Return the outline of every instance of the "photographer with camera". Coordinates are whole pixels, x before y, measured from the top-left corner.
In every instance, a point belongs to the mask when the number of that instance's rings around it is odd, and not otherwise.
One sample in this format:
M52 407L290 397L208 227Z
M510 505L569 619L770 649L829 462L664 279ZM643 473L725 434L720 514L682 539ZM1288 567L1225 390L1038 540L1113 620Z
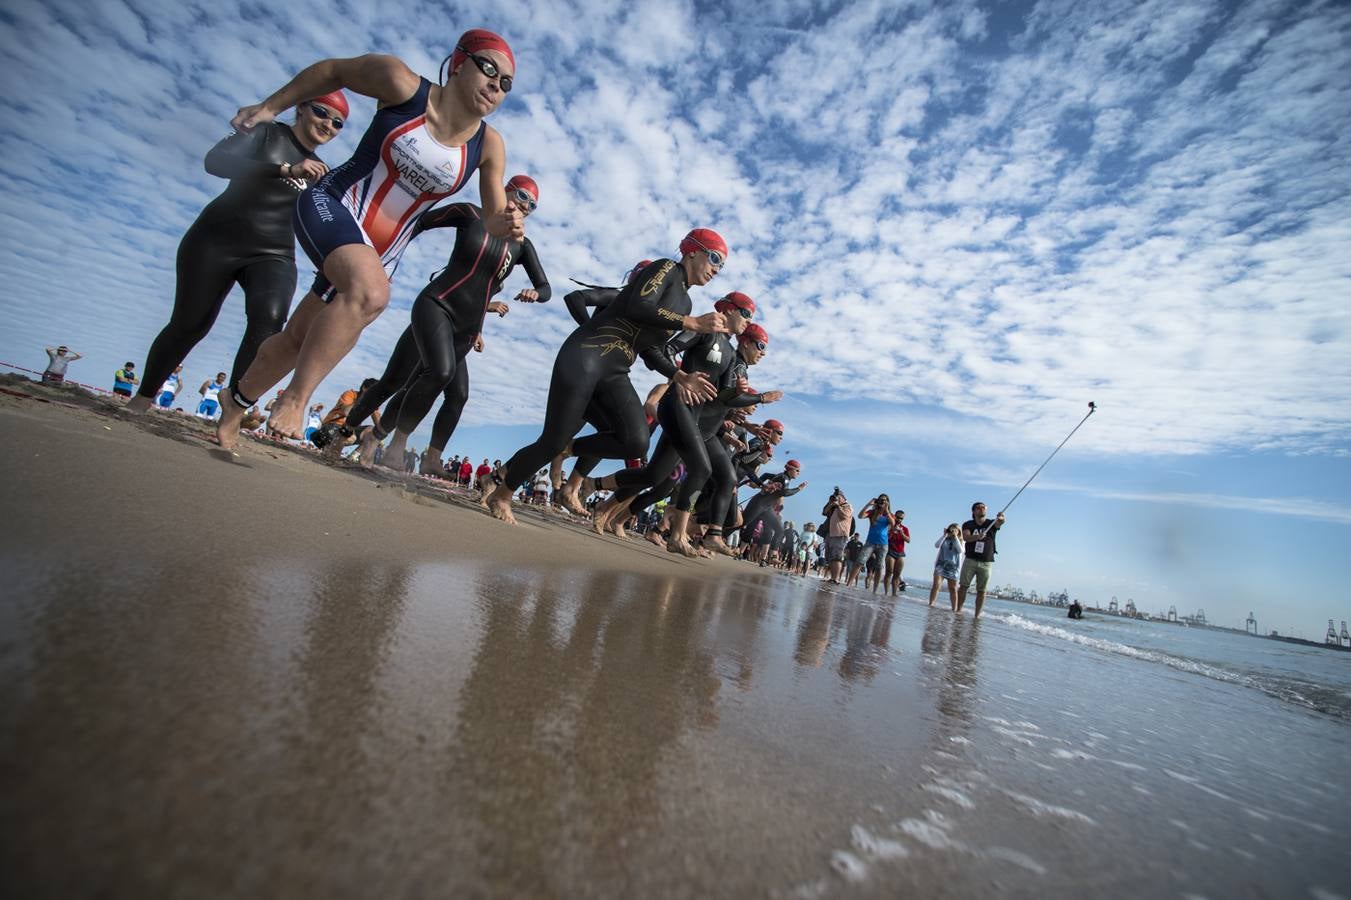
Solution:
M865 589L870 587L875 593L882 580L889 540L889 532L894 522L890 507L889 497L885 494L880 494L867 503L858 517L870 520L870 526L865 540L861 562L867 573L865 580Z
M853 508L837 485L822 512L826 519L824 524L825 540L825 558L828 565L827 581L840 584L844 555L844 548L853 529Z

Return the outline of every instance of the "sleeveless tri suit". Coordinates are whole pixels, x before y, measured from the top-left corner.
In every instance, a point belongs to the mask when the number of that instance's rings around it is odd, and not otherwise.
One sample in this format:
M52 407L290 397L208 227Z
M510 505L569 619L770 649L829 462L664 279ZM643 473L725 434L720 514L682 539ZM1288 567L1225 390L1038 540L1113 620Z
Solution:
M448 147L434 139L427 128L427 108L431 82L423 78L413 96L403 103L378 110L350 160L334 168L298 198L295 210L295 236L318 270L312 291L327 303L336 292L321 270L328 253L345 244L364 243L377 251L388 277L392 277L422 212L462 189L479 165L486 125L482 123L472 138L458 147Z

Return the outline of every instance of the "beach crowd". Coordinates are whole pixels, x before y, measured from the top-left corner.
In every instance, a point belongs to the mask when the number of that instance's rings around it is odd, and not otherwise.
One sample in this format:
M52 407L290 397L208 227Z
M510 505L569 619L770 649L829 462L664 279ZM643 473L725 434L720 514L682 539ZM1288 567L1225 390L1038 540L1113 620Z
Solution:
M526 234L526 221L540 209L542 187L529 174L506 175L505 137L485 121L515 87L516 58L501 35L474 28L458 37L434 83L392 56L376 54L315 62L262 102L240 108L231 122L234 132L205 153L205 170L229 183L189 226L179 246L173 306L139 373L132 359L114 373L112 390L135 415L159 409L212 421L218 446L231 451L245 434L311 447L328 461L386 468L444 480L455 490L474 492L490 515L513 524L515 503L538 505L586 520L596 532L625 538L632 529L657 546L692 559L721 554L794 575L899 595L912 541L904 515L883 492L856 509L837 486L823 506L819 523L784 521L784 500L807 488L799 461L772 462L786 425L757 413L784 397L781 390L751 388L751 371L767 354L771 336L757 320L758 303L742 291L728 290L698 312L690 292L718 278L732 253L726 237L708 226L689 229L673 254L615 266L625 274L615 286L583 286L562 298L577 326L559 346L538 438L499 460L446 452L469 395L468 354L482 349L487 314L506 315L511 307L495 297L518 266L532 284L512 298L520 304L546 303L553 297L540 253ZM341 394L330 408L314 400L314 391L389 304L391 280L407 245L445 235L448 259L419 292L384 370ZM929 604L946 588L951 609L960 610L973 583L980 615L1003 517L976 503L967 522L949 524L937 537ZM234 285L243 288L247 325L232 366L204 380L186 405L182 361L210 330ZM316 152L349 123L348 90L379 102L351 159L330 167ZM44 382L61 383L78 354L64 346L49 348ZM314 280L295 310L297 241L315 269ZM641 399L629 377L638 359L665 380ZM431 439L421 454L406 442L435 407ZM461 191L477 173L480 202L439 203ZM605 475L594 474L608 460L618 467Z

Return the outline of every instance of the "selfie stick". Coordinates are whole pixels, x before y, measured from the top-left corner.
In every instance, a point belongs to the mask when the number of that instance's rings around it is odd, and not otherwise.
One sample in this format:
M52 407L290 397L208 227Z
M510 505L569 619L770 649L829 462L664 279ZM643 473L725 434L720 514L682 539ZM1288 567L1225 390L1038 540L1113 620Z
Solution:
M997 515L1001 516L1050 461L1096 410L1096 405L1091 400L1088 404L1089 410L1085 416L1037 469L1027 481Z

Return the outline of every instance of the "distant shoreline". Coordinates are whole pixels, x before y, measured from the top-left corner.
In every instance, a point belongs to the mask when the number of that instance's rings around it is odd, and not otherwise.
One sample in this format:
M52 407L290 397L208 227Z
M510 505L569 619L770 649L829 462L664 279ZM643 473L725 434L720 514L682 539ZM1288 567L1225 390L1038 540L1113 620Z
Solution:
M1345 652L1351 652L1351 647L1339 644L1333 644L1278 634L1253 634L1244 630L1223 626L1142 616L1131 616L1120 613L1115 613L1103 608L1085 605L1085 611L1112 617L1168 625L1177 625L1193 628L1224 632L1258 638ZM1018 603L1053 609L1064 609L1068 607L1015 598L992 592L991 598L1007 602Z

